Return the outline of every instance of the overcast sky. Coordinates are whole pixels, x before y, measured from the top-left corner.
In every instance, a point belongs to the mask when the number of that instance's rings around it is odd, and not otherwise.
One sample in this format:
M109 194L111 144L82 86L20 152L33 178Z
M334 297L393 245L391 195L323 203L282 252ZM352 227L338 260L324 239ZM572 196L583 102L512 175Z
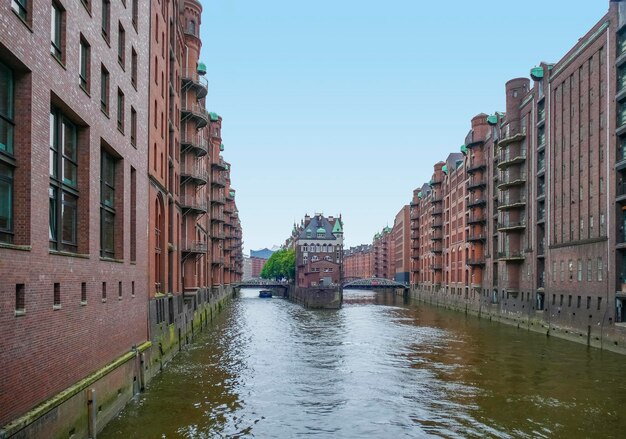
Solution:
M412 0L328 0L306 1L282 0L203 0L202 37L202 59L208 67L209 92L207 107L223 116L224 158L232 164L232 180L243 225L245 252L282 243L291 231L294 220L298 221L307 213L322 212L327 215L344 215L346 246L370 243L375 232L392 223L396 213L411 200L412 190L431 178L433 164L459 149L470 127L470 119L476 114L504 110L504 83L515 77L528 77L530 68L542 61L557 62L608 10L608 0L445 1L427 2Z

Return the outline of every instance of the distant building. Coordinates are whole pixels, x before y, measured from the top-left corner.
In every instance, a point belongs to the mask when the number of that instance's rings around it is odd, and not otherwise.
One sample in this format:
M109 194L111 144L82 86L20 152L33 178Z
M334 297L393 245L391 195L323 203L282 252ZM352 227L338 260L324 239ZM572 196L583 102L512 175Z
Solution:
M394 225L392 232L393 248L393 255L395 274L394 280L401 283L409 283L410 279L410 205L405 205L398 213L395 218Z
M392 236L392 229L387 226L380 233L376 233L373 240L373 258L374 262L373 267L373 277L391 279L395 279L395 266L394 243Z
M252 274L252 265L251 258L248 256L244 256L243 259L243 271L242 280L244 281L249 280L253 277Z
M260 277L260 274L265 264L274 252L275 251L265 248L260 250L251 250L250 258L251 268L251 277L256 278Z
M343 226L341 218L325 217L321 214L317 214L312 217L306 215L300 226L294 226L292 237L288 240L296 249L296 279L298 287L305 288L341 283L343 264Z
M372 245L361 245L354 247L352 247L344 252L344 278L369 278L373 277L373 249Z

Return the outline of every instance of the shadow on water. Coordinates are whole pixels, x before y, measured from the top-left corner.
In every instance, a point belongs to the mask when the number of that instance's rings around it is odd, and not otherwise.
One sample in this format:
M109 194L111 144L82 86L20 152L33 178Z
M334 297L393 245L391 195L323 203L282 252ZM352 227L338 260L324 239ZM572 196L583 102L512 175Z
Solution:
M245 290L208 330L197 337L195 344L174 359L139 398L105 428L99 438L118 437L291 437L309 434L320 437L421 437L429 435L451 437L623 437L626 425L622 410L626 401L626 386L622 377L624 357L607 352L588 350L583 346L421 304L410 303L400 296L360 290L346 291L342 310L312 311L282 299L260 299L256 290Z

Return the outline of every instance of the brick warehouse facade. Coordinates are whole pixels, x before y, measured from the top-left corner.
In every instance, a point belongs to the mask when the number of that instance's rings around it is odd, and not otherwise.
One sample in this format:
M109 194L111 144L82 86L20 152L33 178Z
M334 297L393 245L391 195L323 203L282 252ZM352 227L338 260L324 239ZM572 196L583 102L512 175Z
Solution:
M531 80L517 77L506 84L506 112L476 116L457 160L437 163L431 181L415 190L411 206L411 281L414 293L421 298L476 312L493 318L601 347L621 351L626 341L624 306L626 302L625 214L626 120L626 2L611 1L608 13L556 64L541 64L531 70Z
M159 367L211 319L229 293L228 283L239 280L242 272L241 227L230 181L230 169L221 156L221 117L205 111L206 69L198 60L201 5L194 0L183 2L134 0L93 2L53 1L50 7L17 0L0 5L0 165L0 327L4 336L0 351L0 437L55 435L91 435L105 424ZM213 231L210 203L229 203L223 222L229 231ZM87 405L98 394L93 425L87 423ZM183 64L182 50L192 55ZM187 205L191 193L195 202Z
M344 279L355 278L359 278L364 279L373 277L373 268L374 264L373 257L372 245L359 245L361 246L352 247L344 251Z
M0 6L0 61L3 71L3 99L11 99L7 83L13 81L13 117L9 123L15 135L0 150L2 173L13 179L12 223L5 225L0 243L0 329L4 336L0 353L0 426L39 404L147 340L147 249L145 232L147 221L147 182L146 177L148 69L147 64L149 22L146 14L130 14L131 2L126 7L120 2L109 2L108 21L101 20L101 3L53 2L55 22L51 17L50 7L21 10L7 1ZM135 71L131 66L131 52L139 54ZM148 9L147 1L139 0L136 8ZM119 42L119 29L125 29L125 41ZM58 30L51 48L51 27Z

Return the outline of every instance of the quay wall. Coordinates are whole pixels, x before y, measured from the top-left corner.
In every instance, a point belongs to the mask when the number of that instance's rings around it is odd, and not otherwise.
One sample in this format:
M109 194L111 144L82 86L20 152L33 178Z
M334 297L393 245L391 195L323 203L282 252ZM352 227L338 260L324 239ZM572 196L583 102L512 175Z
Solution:
M485 319L544 334L575 342L589 346L622 354L626 354L626 328L617 324L604 324L600 321L589 321L587 325L581 325L579 321L574 324L569 324L560 317L560 310L552 307L542 311L537 311L529 307L519 311L512 311L503 307L502 303L486 303L478 298L466 298L457 294L433 291L428 291L416 288L412 288L409 293L410 298L421 302Z
M233 289L229 286L221 286L211 289L202 289L192 296L186 294L180 307L175 298L166 296L150 300L150 340L136 346L102 368L43 402L23 415L0 428L0 439L16 438L65 438L70 437L74 439L94 437L112 419L120 412L131 399L141 392L151 379L159 373L167 363L188 344L193 343L195 334L204 330L210 326L213 320L228 304L233 296ZM165 320L157 323L157 309L160 300L166 302L170 299L174 306L174 318L170 324L168 315ZM159 310L158 317L162 317Z
M332 288L313 288L291 287L289 293L290 300L312 309L337 309L341 308L343 301L343 292L341 288L334 287Z

